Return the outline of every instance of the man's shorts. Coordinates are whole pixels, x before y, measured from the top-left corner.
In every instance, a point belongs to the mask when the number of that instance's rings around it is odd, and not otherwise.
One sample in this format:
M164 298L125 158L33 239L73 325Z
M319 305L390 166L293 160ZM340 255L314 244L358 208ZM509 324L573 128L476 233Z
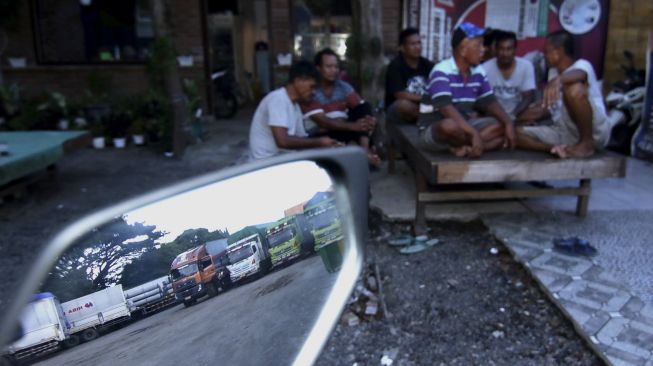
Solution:
M546 126L524 126L522 130L524 134L548 145L556 146L557 145L576 145L579 141L579 133L576 125L569 115L567 109L563 106L559 114L559 117L553 120L553 124ZM595 148L601 149L605 147L609 141L610 135L610 129L607 117L601 113L597 113L597 107L590 98L590 105L592 109L593 119L592 123L593 127L593 137Z
M396 124L413 124L416 122L413 120L408 120L402 116L402 115L399 111L398 106L396 101L390 105L387 109L385 113L386 117L386 121Z
M451 146L437 136L437 132L434 140L433 131L438 131L437 130L437 126L443 119L439 119L434 121L424 128L420 128L420 139L424 147L433 151L444 151L449 150ZM478 131L480 131L488 126L498 123L496 119L492 117L482 117L478 118L474 118L467 121L470 125ZM436 130L432 129L436 127Z

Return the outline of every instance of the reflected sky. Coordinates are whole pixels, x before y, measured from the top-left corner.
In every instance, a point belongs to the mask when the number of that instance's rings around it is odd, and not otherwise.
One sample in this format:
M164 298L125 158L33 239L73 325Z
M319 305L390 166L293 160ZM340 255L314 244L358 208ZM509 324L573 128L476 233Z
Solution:
M157 229L169 233L156 241L162 243L172 241L184 231L190 228L205 228L210 231L227 229L231 234L247 226L273 222L284 216L284 210L308 200L317 192L328 190L332 183L327 173L312 162L296 162L261 170L202 188L130 212L125 216L127 223L142 222L148 225L156 225Z

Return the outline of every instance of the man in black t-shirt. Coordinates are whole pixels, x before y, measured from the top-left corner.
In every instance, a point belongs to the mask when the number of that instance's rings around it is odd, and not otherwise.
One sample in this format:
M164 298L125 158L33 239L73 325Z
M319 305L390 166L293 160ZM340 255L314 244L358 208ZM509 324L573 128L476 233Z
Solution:
M421 57L422 46L418 30L414 28L407 28L400 33L399 40L399 55L392 60L388 66L386 72L385 103L388 120L392 122L402 122L415 123L419 113L419 104L425 91L429 74L434 64L426 58Z

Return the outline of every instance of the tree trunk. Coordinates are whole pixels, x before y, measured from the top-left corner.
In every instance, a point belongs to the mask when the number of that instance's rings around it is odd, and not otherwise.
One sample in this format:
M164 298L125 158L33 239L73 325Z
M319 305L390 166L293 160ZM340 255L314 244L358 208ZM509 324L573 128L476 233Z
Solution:
M177 62L173 55L171 60L160 60L165 67L163 75L166 93L170 102L173 113L173 149L174 155L178 158L183 155L186 143L185 131L189 131L189 116L187 112L184 93L181 84ZM151 7L155 37L159 39L171 37L168 22L166 18L166 0L151 0Z
M382 13L382 4L381 0L354 0L352 4L355 8L353 14L360 14L359 29L354 30L360 38L360 64L359 68L360 72L361 90L362 97L374 107L376 107L383 97L383 77L382 73L384 65L383 56Z

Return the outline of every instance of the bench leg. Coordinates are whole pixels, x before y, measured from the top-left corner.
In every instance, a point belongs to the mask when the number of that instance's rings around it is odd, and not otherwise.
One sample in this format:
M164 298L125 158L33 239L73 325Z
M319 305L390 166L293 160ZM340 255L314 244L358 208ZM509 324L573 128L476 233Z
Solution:
M591 187L591 179L580 179L580 187L584 192L578 196L577 202L576 215L580 217L585 217L587 213L590 195Z
M416 195L415 202L416 206L415 219L413 227L413 232L415 236L423 235L427 233L427 227L425 215L426 203L420 200L420 193L428 191L428 185L425 177L415 168L416 190Z
M391 138L389 138L388 141L387 155L388 159L388 173L390 174L394 174L395 172L395 158L396 150Z

